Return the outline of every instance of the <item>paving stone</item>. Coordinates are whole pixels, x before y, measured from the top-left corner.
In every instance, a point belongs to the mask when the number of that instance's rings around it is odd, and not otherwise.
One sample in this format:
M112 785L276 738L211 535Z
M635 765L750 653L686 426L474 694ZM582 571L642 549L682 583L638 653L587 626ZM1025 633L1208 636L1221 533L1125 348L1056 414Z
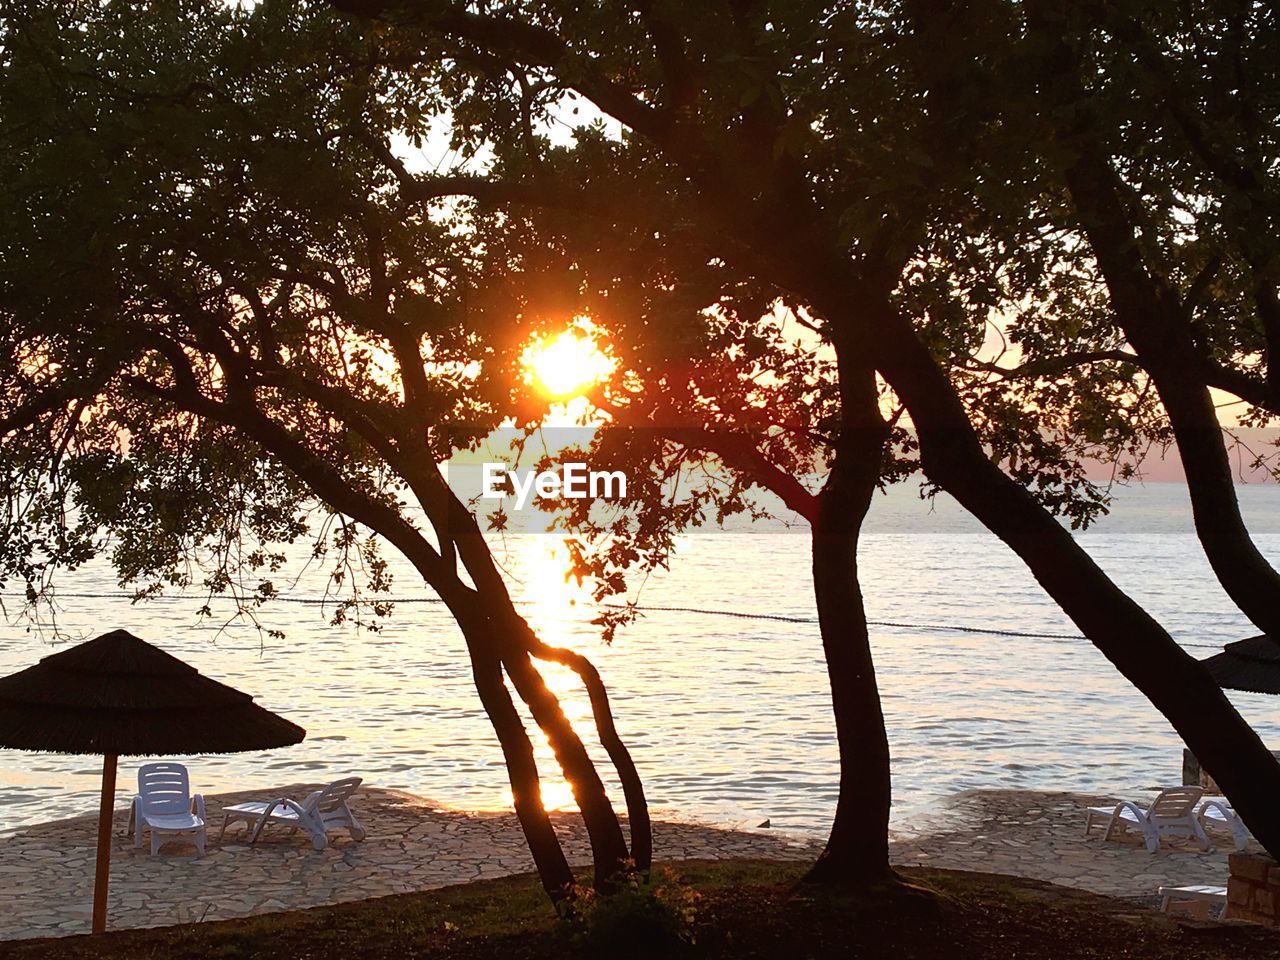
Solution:
M118 812L113 850L110 926L119 929L245 916L429 889L533 869L514 814L467 814L403 792L366 787L352 804L369 833L363 844L335 834L328 849L314 852L306 835L270 831L252 848L234 834L217 844L211 834L208 855L199 860L177 845L152 858L125 836L127 810ZM1153 856L1136 840L1107 843L1083 838L1083 808L1108 799L1074 794L1012 791L976 791L958 795L937 810L894 827L891 854L896 863L1016 874L1115 896L1151 896L1159 885L1225 884L1227 839L1212 852L1166 846ZM88 925L97 819L91 815L22 829L0 839L0 875L8 882L0 896L0 939L82 933ZM785 860L811 860L821 849L820 841L778 831L732 831L689 822L654 823L656 859L751 857ZM571 865L590 864L590 846L580 816L557 813L552 821ZM209 823L219 824L221 806L264 797L254 791L206 797ZM285 794L306 795L315 785L298 784L281 789Z
M1115 798L1076 794L1021 791L969 791L949 799L941 811L895 827L895 834L911 839L895 841L891 849L897 862L925 863L934 868L1003 872L1057 883L1115 897L1154 897L1159 886L1199 884L1226 885L1229 837L1216 835L1217 848L1207 852L1183 845L1163 844L1157 854L1149 854L1137 836L1104 843L1099 830L1088 840L1083 835L1084 807L1116 803ZM1258 849L1251 840L1250 849Z
M192 857L190 847L173 844L152 859L147 848L137 849L125 834L127 811L118 811L114 821L109 925L115 930L246 916L429 889L533 869L515 814L471 814L444 809L437 803L399 791L365 788L352 803L369 834L362 844L336 833L325 851L313 851L307 835L270 830L251 848L242 832L229 833L220 844L215 839L223 805L264 798L254 791L206 797L208 821L215 826L205 858ZM21 887L0 894L0 939L66 935L86 931L92 893L96 816L91 815L25 828L0 839L0 875L11 885L21 877ZM690 823L655 823L655 855L667 859L679 858L684 848L696 848L699 856L814 857L821 846L810 839L790 847L795 838L738 833ZM590 863L590 844L580 818L576 815L554 814L553 823L571 864ZM280 789L282 793L304 796L317 785L299 784Z

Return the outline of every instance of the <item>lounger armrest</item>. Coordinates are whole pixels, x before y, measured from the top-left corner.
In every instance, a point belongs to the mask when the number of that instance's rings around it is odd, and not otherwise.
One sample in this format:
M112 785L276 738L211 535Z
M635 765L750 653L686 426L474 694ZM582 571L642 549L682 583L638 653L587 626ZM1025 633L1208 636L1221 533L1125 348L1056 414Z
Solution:
M202 820L206 820L206 810L204 798L202 794L195 794L192 799L192 812Z
M281 797L271 801L265 809L262 815L264 819L270 817L276 808L283 807L290 809L303 821L310 821L311 815L298 802L290 798L285 797Z
M1208 817L1208 812L1211 808L1217 810L1222 822L1231 830L1237 851L1242 851L1247 848L1250 834L1242 819L1229 803L1223 800L1211 799L1203 802L1196 814L1196 821L1203 832L1207 819L1217 819Z
M1150 823L1150 815L1149 810L1143 808L1132 801L1125 800L1118 803L1115 808L1114 815L1118 818L1122 818L1123 812L1127 809L1133 812L1136 816L1139 823Z

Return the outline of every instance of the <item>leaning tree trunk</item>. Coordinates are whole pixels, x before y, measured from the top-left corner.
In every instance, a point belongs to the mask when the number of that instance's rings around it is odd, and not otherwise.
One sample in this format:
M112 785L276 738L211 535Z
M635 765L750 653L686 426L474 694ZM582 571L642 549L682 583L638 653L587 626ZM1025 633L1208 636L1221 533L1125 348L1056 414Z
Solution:
M1193 367L1159 362L1149 365L1160 399L1170 419L1187 482L1196 533L1216 577L1237 608L1261 630L1280 643L1280 575L1254 543L1243 519L1223 435L1210 394Z
M497 660L547 739L579 806L592 848L595 886L607 892L628 863L628 852L619 820L608 798L601 780L582 742L534 664L500 598L467 591L454 592L446 599L461 624L469 646L488 653Z
M839 793L835 815L825 848L804 879L811 883L854 885L883 882L893 877L888 858L888 829L891 801L890 753L870 645L867 622L858 575L857 553L860 531L880 476L887 430L878 413L874 370L851 371L842 364L840 375L844 424L832 469L817 500L816 516L812 526L812 570L822 640L830 683L840 762Z
M596 886L605 891L629 865L647 872L652 860L651 826L643 785L631 755L616 728L608 694L595 666L582 654L544 644L515 608L476 519L428 461L412 472L411 486L436 529L441 542L457 552L477 588L473 603L462 602L472 616L489 624L487 631L501 647L503 664L516 689L547 737L577 800L592 843ZM598 736L619 776L627 807L631 839L629 852L617 816L583 744L530 657L565 664L578 675L589 695Z
M607 892L628 863L627 849L619 823L599 777L580 739L523 647L516 641L510 623L502 624L489 615L489 609L502 607L493 597L483 598L464 589L453 591L445 598L459 623L472 653L473 671L485 707L505 752L517 812L545 888L557 903L574 883L571 873L565 881L564 857L541 799L538 775L531 744L502 677L504 670L540 728L545 733L563 773L571 785L585 823L592 849L595 887Z
M514 807L541 882L552 902L558 905L571 897L575 881L541 797L539 776L531 742L503 680L501 663L498 658L469 644L475 685L502 749L512 791Z
M618 774L627 808L631 864L642 873L647 873L652 867L652 827L642 781L629 751L617 730L607 692L597 670L589 659L570 649L551 647L540 641L528 626L528 650L536 658L565 665L578 675L588 693L599 738Z
M1158 623L1109 579L1077 542L1035 499L988 458L955 392L904 316L888 301L874 306L876 364L905 404L917 429L924 471L1012 549L1025 562L1037 580L1097 648L1165 716L1225 792L1256 837L1271 854L1280 856L1280 811L1273 799L1280 794L1280 764L1231 704L1206 670L1180 647ZM866 300L839 303L838 312L868 308Z
M602 892L609 892L627 868L629 854L619 820L585 747L565 715L558 700L548 687L525 649L509 643L501 659L513 685L546 735L559 764L570 785L587 829L592 848L595 888Z
M1123 208L1106 160L1090 149L1064 174L1105 278L1119 324L1153 381L1172 427L1186 477L1196 532L1215 575L1236 606L1262 631L1280 642L1280 574L1257 548L1242 517L1224 436L1186 317L1186 307L1167 289L1150 278L1131 240L1134 231L1123 221Z
M503 668L515 668L514 683L523 698L536 702L535 719L545 728L566 773L587 783L586 803L596 809L590 782L600 785L598 775L556 701L534 669L529 677L527 652L513 644L509 631L496 628L486 611L506 600L505 587L500 591L467 588L455 570L398 511L352 486L325 461L249 403L226 404L184 393L174 399L182 409L242 429L289 468L328 506L367 526L396 547L441 597L458 623L466 640L478 693L503 750L517 813L543 884L554 903L571 896L574 880L541 800L538 774L531 742L503 680ZM605 816L593 816L602 839L592 836L593 849L598 849L597 876L611 877L626 854L616 816L604 797Z

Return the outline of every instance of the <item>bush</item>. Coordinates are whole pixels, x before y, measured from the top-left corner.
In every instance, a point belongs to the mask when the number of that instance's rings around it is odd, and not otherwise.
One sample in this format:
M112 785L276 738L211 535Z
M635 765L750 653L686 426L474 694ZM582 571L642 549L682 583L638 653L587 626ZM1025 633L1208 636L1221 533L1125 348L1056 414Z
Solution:
M693 930L698 894L686 885L671 871L662 869L645 878L631 873L617 880L615 892L604 896L589 888L579 888L570 908L563 913L563 922L571 939L589 954L612 957L650 955L662 957L693 944Z

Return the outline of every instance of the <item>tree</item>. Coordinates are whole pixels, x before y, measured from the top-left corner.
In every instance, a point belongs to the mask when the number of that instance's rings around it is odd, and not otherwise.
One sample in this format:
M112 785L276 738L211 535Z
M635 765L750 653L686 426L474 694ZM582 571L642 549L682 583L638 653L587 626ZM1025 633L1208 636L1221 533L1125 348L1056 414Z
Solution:
M677 533L752 508L747 491L752 486L769 490L811 525L815 595L831 687L842 775L837 810L826 849L808 876L811 881L866 885L896 880L889 867L890 757L855 560L861 524L877 486L907 473L908 436L898 428L890 454L890 427L881 412L881 390L871 369L848 369L837 379L833 361L811 330L808 343L796 343L770 316L781 292L726 267L689 235L668 236L666 227L683 198L650 195L618 221L602 226L570 207L530 210L482 205L471 211L486 289L509 291L521 316L548 319L554 330L566 315L589 317L617 365L616 375L593 392L595 439L581 457L561 450L556 457L582 459L629 476L629 499L606 516L597 503L570 500L556 503L557 523L570 533L575 575L593 580L597 601L624 593L629 570L646 573L667 564ZM610 640L618 626L635 618L634 606L604 610L598 620ZM646 180L645 169L609 169L607 161L586 176ZM541 159L543 176L574 179L556 163L577 161L554 153ZM401 191L415 196L420 182L400 166ZM531 426L543 423L545 400L525 413ZM818 489L810 490L801 478L820 473ZM547 149L542 138L527 138L524 143Z
M1029 8L1030 24L1045 48L1040 72L1052 119L1044 135L1108 294L1114 322L1159 394L1185 468L1197 533L1218 579L1237 606L1264 632L1279 638L1280 577L1250 539L1235 492L1231 465L1210 387L1219 386L1273 414L1280 408L1275 388L1280 326L1276 289L1276 207L1273 175L1276 128L1274 42L1262 21L1275 14L1223 4L1193 16L1177 12L1143 19L1141 9L1119 4L1104 11L1071 13L1065 20L1035 5ZM1084 45L1107 29L1114 39L1098 51L1105 61L1106 89L1088 90ZM1133 102L1118 110L1112 99L1134 92L1151 113L1137 130L1126 122ZM1238 84L1251 91L1232 111L1210 113ZM1187 35L1200 38L1189 57L1172 54ZM1263 356L1259 377L1248 360L1255 351Z
M630 476L630 502L604 519L596 504L566 504L578 575L593 577L598 600L624 592L629 567L643 574L666 563L676 533L750 508L745 487L767 488L813 527L814 580L831 685L841 763L840 797L826 849L810 874L810 880L865 884L890 878L887 832L891 798L889 752L857 576L856 554L860 524L876 487L911 472L911 435L897 427L889 456L883 401L871 371L845 370L842 378L807 320L784 307L786 293L729 267L696 234L672 228L688 199L654 190L639 192L633 204L610 200L608 223L582 217L578 205L530 209L482 204L472 213L485 258L486 286L518 289L519 312L534 317L588 316L603 334L619 373L591 396L602 419L587 459ZM1051 489L1053 506L1084 522L1099 508L1090 487L1071 475L1055 486L1057 471L1071 466L1054 444L1044 442L1039 423L1007 425L1005 415L986 417L987 441L1018 461L1021 473ZM542 181L647 184L654 178L643 162L595 144L576 160L554 152L539 159ZM607 636L632 617L632 609L605 610L600 619ZM780 311L810 342L797 344L777 318ZM412 195L421 185L402 169L402 188ZM818 473L824 477L819 491L808 489L804 479ZM588 202L626 194L601 188ZM837 385L860 383L864 393L852 388L842 400Z
M282 1L244 10L206 1L153 9L89 2L12 10L4 17L0 104L4 193L0 286L5 349L0 365L0 461L4 468L1 577L20 579L36 602L54 571L81 565L109 542L119 578L145 595L174 584L234 595L246 611L272 598L280 547L314 531L316 501L323 505L317 549L335 551L336 579L352 550L363 554L377 614L390 610L377 596L391 585L376 541L400 551L447 605L465 637L478 693L504 751L517 812L545 887L555 901L568 896L574 880L540 799L534 752L507 681L547 736L584 815L601 889L631 862L647 870L652 847L643 788L614 724L605 687L586 657L544 644L515 610L473 515L445 484L437 465L455 449L473 444L507 416L516 346L501 325L486 329L460 323L474 290L467 241L452 234L453 224L398 209L379 150L392 131L420 135L428 118L417 107L430 92L411 83L415 107L402 111L375 40L321 11ZM624 785L632 835L629 847L589 754L538 671L536 661L557 661L575 670L589 691L600 738Z
M1185 469L1196 529L1215 574L1235 603L1261 630L1280 633L1274 598L1280 594L1280 577L1250 539L1235 492L1229 453L1210 388L1227 391L1254 405L1254 419L1267 419L1280 408L1271 389L1276 299L1273 184L1275 71L1266 11L1227 4L1156 11L1123 3L1103 5L969 4L940 25L932 9L915 8L915 28L965 38L954 57L923 60L922 72L931 90L981 89L977 97L945 101L951 123L1019 130L1017 148L985 153L978 162L1010 187L984 199L988 259L995 244L1026 243L1059 289L1056 299L1040 291L1041 316L1029 315L1013 331L1025 357L1021 367L998 374L1054 381L1071 365L1123 364L1153 388L1161 403L1147 415L1166 419ZM1009 156L1036 164L1028 177L1006 162ZM1105 299L1090 295L1089 287L1106 289Z
M532 116L558 98L574 93L626 128L624 147L655 156L669 190L689 202L683 227L718 245L722 259L787 291L817 319L842 361L877 369L904 404L916 429L924 471L1013 549L1079 628L1163 713L1207 766L1268 850L1280 851L1280 823L1268 798L1280 787L1280 767L1205 672L1158 623L1113 584L1035 496L993 462L930 338L937 315L955 311L955 291L943 287L918 298L909 283L912 264L929 261L945 225L961 224L983 184L973 178L966 129L949 128L910 64L946 52L937 35L913 32L901 9L850 5L745 3L681 11L667 4L581 9L559 4L514 4L493 12L444 2L399 4L368 0L339 0L341 9L388 19L420 75L440 72L455 93L452 107L474 139L509 146L513 156ZM419 197L467 194L544 205L572 203L604 219L609 206L592 210L583 192L522 164L507 179L450 177L418 186ZM854 84L871 51L887 45L903 50L902 69L879 83ZM902 75L908 80L890 99L883 94Z

